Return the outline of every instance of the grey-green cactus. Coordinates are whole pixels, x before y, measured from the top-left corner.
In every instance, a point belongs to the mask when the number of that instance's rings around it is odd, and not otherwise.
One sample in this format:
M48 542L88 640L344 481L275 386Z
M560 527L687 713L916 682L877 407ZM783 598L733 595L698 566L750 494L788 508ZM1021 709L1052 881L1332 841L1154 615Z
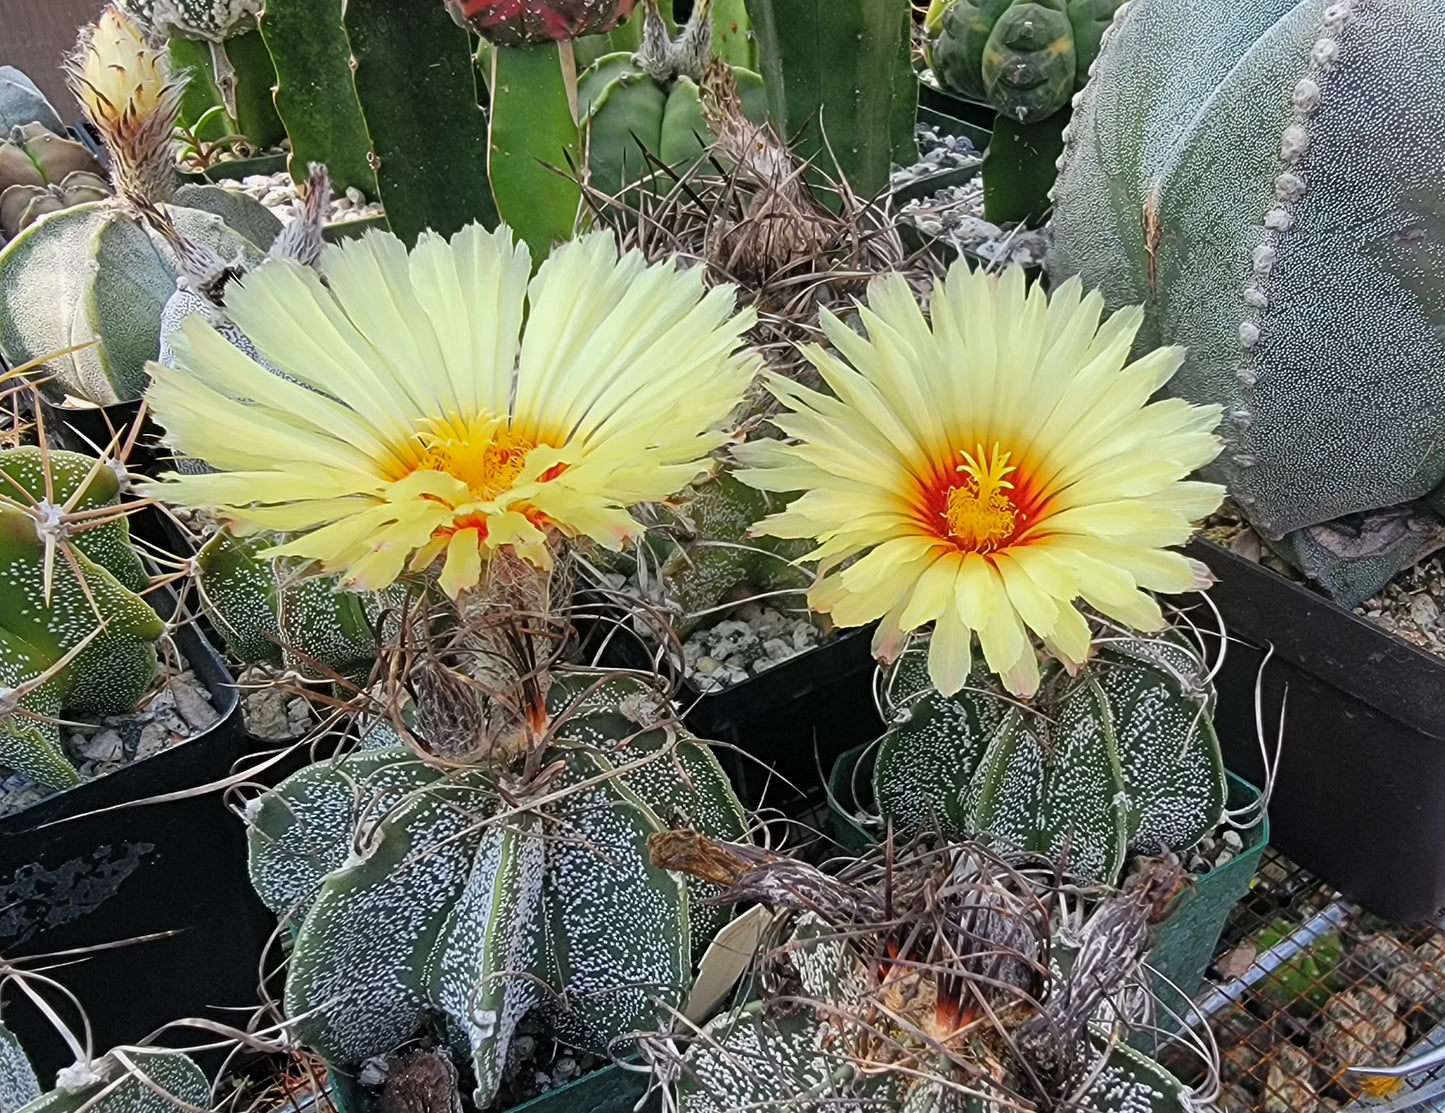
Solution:
M102 168L88 149L78 142L63 138L35 122L17 127L0 144L0 245L45 214L86 202L104 200L111 192Z
M17 1037L4 1025L0 1023L0 1113L14 1113L42 1096L37 1077Z
M315 574L302 560L258 557L270 543L259 539L238 539L220 529L198 550L196 561L196 582L202 606L235 657L245 663L287 668L314 679L326 679L329 674L366 677L377 657L380 612L389 600L381 596L341 591L337 577Z
M937 34L930 43L930 57L938 83L959 95L986 102L999 112L1023 123L1036 122L1058 112L1085 83L1103 34L1122 0L955 0L936 17Z
M1437 190L1445 160L1445 14L1433 0L1248 0L1221 6L1205 0L1136 0L1120 11L1073 119L1054 197L1052 275L1080 275L1115 307L1143 302L1148 312L1139 345L1183 344L1187 360L1166 389L1188 399L1225 404L1224 451L1206 471L1225 483L1256 531L1343 602L1356 604L1445 536L1439 510L1445 471L1445 378L1440 375L1445 311L1434 244L1442 231Z
M4 1106L5 1113L188 1113L211 1106L211 1085L205 1074L190 1058L180 1052L146 1049L129 1049L113 1052L91 1064L69 1068L61 1073L61 1085L14 1111Z
M14 128L36 123L57 134L64 130L64 125L55 109L41 91L25 73L11 66L0 66L0 134L8 135Z
M61 748L56 718L64 711L111 715L129 711L152 686L157 665L155 645L165 626L139 592L149 580L130 541L125 519L75 518L83 513L117 505L119 491L116 472L83 455L21 447L0 452L0 763L57 789L75 783L77 775Z
M401 744L366 749L303 769L249 808L252 880L266 904L298 924L284 997L297 1037L343 1069L391 1050L414 1033L427 1015L440 1015L453 1049L475 1065L478 1107L487 1106L505 1067L518 1020L534 1008L546 1013L563 1042L600 1053L627 1031L652 1028L685 998L694 959L723 921L724 909L699 903L700 887L650 864L645 841L674 823L691 823L729 839L743 837L745 816L712 753L678 726L650 687L615 673L557 675L548 702L552 723L547 748L516 766L433 764Z
M960 695L946 699L928 684L921 650L911 647L888 672L883 691L896 719L877 744L873 790L879 813L903 833L938 831L948 838L991 837L1002 844L1061 860L1074 875L1113 883L1130 856L1185 850L1214 829L1223 819L1226 797L1225 770L1212 723L1214 697L1203 662L1180 641L1122 638L1108 640L1077 678L1055 671L1029 706L1008 699L994 678L980 667Z

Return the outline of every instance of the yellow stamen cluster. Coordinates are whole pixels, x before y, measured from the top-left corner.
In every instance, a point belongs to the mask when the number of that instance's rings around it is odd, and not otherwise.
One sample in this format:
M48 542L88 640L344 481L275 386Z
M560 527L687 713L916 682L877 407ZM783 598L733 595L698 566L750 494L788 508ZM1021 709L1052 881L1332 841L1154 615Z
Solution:
M950 536L965 550L982 553L990 552L1013 536L1017 529L1020 513L1008 493L1015 485L1006 477L1018 469L1007 463L1011 455L994 444L991 457L986 457L982 446L977 446L977 456L962 451L965 462L956 469L966 477L962 485L951 487L947 493L945 516Z

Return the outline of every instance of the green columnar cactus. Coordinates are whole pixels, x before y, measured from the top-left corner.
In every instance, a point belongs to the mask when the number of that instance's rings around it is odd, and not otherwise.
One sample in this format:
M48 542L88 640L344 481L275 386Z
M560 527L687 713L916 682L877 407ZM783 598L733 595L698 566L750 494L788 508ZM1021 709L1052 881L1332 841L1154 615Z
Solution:
M28 448L0 451L0 763L57 789L76 782L76 774L63 752L55 719L63 710L110 715L130 710L153 684L157 662L155 644L164 629L161 619L137 593L149 580L132 546L123 516L77 531L74 515L117 505L120 485L115 472L82 455Z
M929 47L936 80L946 88L962 96L986 102L1002 114L1024 123L1036 122L1062 109L1086 82L1104 32L1122 0L956 0L936 17L937 32Z
M262 150L274 148L286 135L275 105L272 89L276 82L275 67L257 28L227 39L226 52L234 70L234 119L225 113L225 91L218 82L211 51L206 43L189 38L171 38L167 51L174 66L190 73L180 119L182 125L193 128L199 119L210 112L215 123L198 137L212 141L235 134L245 137L253 147Z
M765 81L771 118L780 135L794 144L796 152L829 173L839 173L857 193L870 197L886 187L891 164L910 164L917 158L913 133L918 93L911 65L911 6L908 0L747 0L747 12L757 38L759 68Z
M1204 0L1136 0L1121 11L1073 119L1055 193L1051 274L1080 276L1113 306L1143 302L1148 312L1139 345L1182 344L1188 357L1167 390L1188 399L1225 403L1224 451L1205 472L1228 485L1238 505L1263 537L1347 605L1365 598L1438 540L1445 462L1444 306L1433 248L1442 224L1436 196L1445 158L1445 20L1432 0L1256 0L1220 6Z
M392 231L411 245L427 227L448 236L475 220L493 228L498 220L487 176L488 123L480 103L469 34L453 22L439 0L400 5L390 0L349 0L345 5L299 0L268 0L259 25L276 71L275 103L291 141L293 178L303 181L312 162L326 164L338 188L356 187L382 201Z
M226 41L255 29L257 18L264 5L264 0L115 0L116 5L148 35L158 41L176 38L197 40L206 43L212 58L212 73L228 113L233 118L237 117L236 93L237 81L236 72L227 53Z
M927 683L924 651L911 647L888 673L884 693L897 718L878 742L874 775L875 800L881 814L903 832L940 831L947 838L993 837L1002 844L1060 859L1074 875L1113 883L1130 856L1184 850L1214 829L1223 819L1226 797L1225 770L1212 723L1213 693L1203 663L1179 642L1120 639L1107 641L1077 678L1056 671L1031 706L1009 700L991 675L979 668L959 696L945 699Z
M196 582L204 609L235 657L246 663L288 668L315 679L324 679L327 673L364 677L369 673L377 655L376 625L384 598L341 591L337 577L307 574L305 562L257 556L269 543L258 539L238 539L221 529L200 548L196 560Z
M623 1032L652 1027L685 997L693 961L724 920L724 908L698 904L706 889L650 864L646 838L680 821L734 839L745 833L745 815L712 753L676 725L659 725L670 712L644 683L615 673L557 675L548 701L553 729L546 748L522 769L431 764L403 745L384 746L309 766L249 807L251 871L258 892L271 908L299 923L284 996L297 1036L336 1065L348 1066L391 1050L414 1033L427 1014L440 1014L455 1051L475 1063L478 1107L488 1106L505 1066L516 1024L530 1009L544 1010L563 1042L601 1054Z

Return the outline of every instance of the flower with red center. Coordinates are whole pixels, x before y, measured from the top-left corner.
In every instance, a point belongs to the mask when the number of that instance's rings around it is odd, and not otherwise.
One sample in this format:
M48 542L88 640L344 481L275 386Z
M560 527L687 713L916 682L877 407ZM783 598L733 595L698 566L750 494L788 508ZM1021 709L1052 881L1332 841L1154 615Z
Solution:
M927 319L901 276L875 281L860 314L866 337L825 311L822 324L834 351L812 346L807 352L828 390L813 390L771 374L766 383L786 409L774 422L792 441L759 440L737 448L741 480L768 491L804 493L758 528L776 537L816 539L820 575L809 602L844 627L880 621L873 648L885 661L896 655L910 632L932 622L929 676L945 695L959 691L971 670L975 634L987 664L1016 695L1032 695L1041 677L1034 638L1071 669L1086 661L1092 635L1076 601L1139 631L1159 630L1164 618L1149 591L1178 592L1207 586L1208 569L1167 547L1183 543L1223 497L1222 487L1184 478L1218 454L1220 408L1171 399L1149 402L1183 361L1180 348L1159 349L1127 362L1143 311L1125 308L1100 325L1102 299L1070 280L1049 296L1014 267L997 277L958 264L935 286Z
M374 590L441 561L440 584L452 596L477 584L489 555L505 547L540 567L549 567L552 540L584 536L616 549L642 529L625 508L668 497L707 470L709 453L726 440L722 425L747 391L758 359L739 349L752 314L735 314L732 288L704 289L701 270L649 264L635 251L621 257L610 233L591 234L558 247L529 282L530 256L505 227L492 234L472 225L449 241L428 233L410 254L396 237L376 232L326 252L321 274L286 260L271 260L227 289L226 311L271 369L245 355L197 315L177 335L175 369L151 364L150 406L175 448L218 469L212 474L166 476L150 493L175 504L212 509L238 533L276 532L288 537L267 553L312 558L353 586Z

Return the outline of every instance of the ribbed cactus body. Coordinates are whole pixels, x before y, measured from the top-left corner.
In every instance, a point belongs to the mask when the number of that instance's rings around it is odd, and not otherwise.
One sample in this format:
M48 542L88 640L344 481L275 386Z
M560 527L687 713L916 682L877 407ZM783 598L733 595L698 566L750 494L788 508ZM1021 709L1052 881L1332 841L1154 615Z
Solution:
M94 1082L74 1089L53 1089L16 1110L3 1106L4 1113L180 1113L210 1106L211 1086L204 1072L184 1054L172 1051L128 1048L125 1056L135 1068L134 1072L110 1054L92 1065Z
M113 201L87 203L39 218L0 251L0 351L14 365L41 358L93 339L95 344L44 363L44 370L55 378L43 388L56 397L68 394L102 405L135 400L148 384L144 363L158 356L162 310L176 287L177 262L169 247ZM213 186L182 186L168 209L178 232L215 252L223 259L258 262L280 229L279 221L255 201Z
M116 714L130 710L153 684L157 662L155 644L164 629L160 618L137 592L148 582L122 518L76 534L69 540L72 561L55 554L49 600L45 588L46 547L31 513L0 503L0 764L27 774L51 787L64 787L78 779L60 745L59 727L52 720L65 710L96 714ZM45 472L50 472L51 504L58 507L81 488L94 462L85 456L51 450L46 461L37 448L20 448L0 452L0 495L21 504L46 498ZM116 505L119 481L110 469L100 469L71 508L76 512ZM4 707L6 689L15 690L45 674L83 643L84 647L47 681L18 699L18 711Z
M610 31L630 16L636 0L446 0L447 6L493 44L504 46L518 46L571 39Z
M352 1063L389 1051L414 1033L426 1013L439 1012L454 1048L476 1065L478 1106L487 1105L507 1063L516 1023L534 1007L545 1010L561 1040L600 1053L617 1034L659 1023L659 1001L679 1008L685 998L695 954L717 928L721 911L696 907L700 888L650 864L647 836L681 822L734 840L744 835L744 814L709 749L684 734L673 749L664 729L650 729L658 708L652 689L624 677L583 674L556 682L548 703L558 727L539 765L549 773L523 806L509 807L497 796L498 770L476 766L449 770L426 763L401 745L362 751L303 769L251 808L251 872L259 894L277 912L304 910L287 980L286 1007L298 1020L297 1036L335 1063Z
M1100 40L1121 0L956 0L934 18L938 31L928 51L939 83L963 96L987 102L1000 112L1024 124L1047 118L1068 104L1076 88L1082 87L1099 49Z
M1211 721L1213 694L1198 658L1166 642L1112 643L1076 678L1055 674L1042 701L1029 708L1006 699L993 676L979 668L960 695L946 699L928 685L918 650L910 650L891 671L884 692L899 718L878 741L873 788L880 813L902 832L939 832L951 839L990 836L1005 845L1059 859L1076 875L1113 883L1130 855L1184 850L1216 827L1223 819L1226 791L1224 767Z
M8 1028L0 1024L0 1113L16 1113L20 1109L41 1096L39 1083L26 1055L17 1038Z
M203 607L233 655L245 663L287 668L314 679L324 679L328 673L366 676L376 658L377 642L374 626L386 601L380 597L341 591L336 576L317 575L302 561L257 556L271 544L260 539L237 539L222 529L209 539L197 554L197 582Z
M60 134L64 129L64 125L55 109L37 86L22 71L10 66L0 66L0 136L8 135L13 129L31 123L39 123L48 130Z
M698 84L687 75L679 75L667 85L661 84L637 65L630 53L605 54L579 77L579 111L589 132L588 161L593 187L612 195L655 171L657 161L678 171L686 169L701 157L712 136L705 122ZM767 118L766 94L758 74L733 66L733 75L746 117L759 123ZM670 178L661 183L664 191L672 186Z
M1135 0L1122 10L1074 117L1055 194L1053 276L1079 274L1114 307L1143 302L1149 313L1138 344L1182 343L1188 356L1167 390L1191 400L1224 403L1226 448L1207 472L1225 482L1252 523L1348 603L1369 595L1434 536L1429 529L1361 546L1353 526L1328 527L1333 519L1425 498L1445 481L1445 288L1440 277L1444 226L1436 199L1445 158L1445 13L1433 0L1247 0L1222 6L1204 0Z

